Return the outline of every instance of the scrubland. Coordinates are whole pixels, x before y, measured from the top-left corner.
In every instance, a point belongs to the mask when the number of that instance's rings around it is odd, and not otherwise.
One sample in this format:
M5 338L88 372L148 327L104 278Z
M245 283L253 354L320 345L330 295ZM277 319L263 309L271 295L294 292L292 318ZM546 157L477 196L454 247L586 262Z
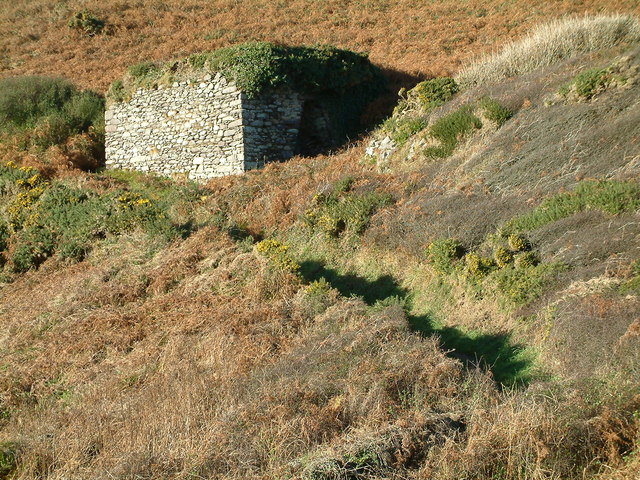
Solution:
M54 83L58 103L42 108L25 105L23 122L3 123L0 174L0 326L0 479L265 478L328 479L636 479L640 473L640 297L639 70L638 21L632 17L602 17L557 23L573 33L566 44L575 45L575 30L607 32L584 48L568 48L551 60L534 35L505 48L528 60L505 72L504 60L514 58L500 52L468 64L453 78L429 80L403 92L393 115L362 138L333 153L274 164L242 176L214 179L204 185L128 172L100 171L94 151L102 141L91 93ZM548 9L585 12L598 8L597 3L491 3L470 12L465 4L398 2L317 2L317 33L346 48L367 45L359 36L369 31L372 60L410 75L453 73L470 52L489 51L544 19ZM252 29L248 10L261 2L166 3L152 25L141 21L155 2L100 4L110 33L78 37L78 53L91 43L138 41L102 69L117 74L127 64L176 48L202 49L200 41L186 41L214 21L238 21L237 31L276 41L288 25L287 41L304 41L303 2L278 2L263 6L282 13ZM427 27L409 12L438 20L439 28L469 30L467 21L488 23L466 50L457 44L436 54ZM8 74L57 71L60 52L46 53L52 61L38 67L15 38L6 49L18 62ZM100 90L105 77L67 57L69 78ZM35 2L10 7L24 33L32 12L73 11L72 2L51 9ZM415 27L424 36L422 53L408 48L406 29ZM34 42L55 42L71 32L54 27ZM367 14L376 27L353 29ZM383 29L394 22L402 27L397 35ZM634 12L635 4L621 2L618 9ZM211 42L233 41L225 33Z

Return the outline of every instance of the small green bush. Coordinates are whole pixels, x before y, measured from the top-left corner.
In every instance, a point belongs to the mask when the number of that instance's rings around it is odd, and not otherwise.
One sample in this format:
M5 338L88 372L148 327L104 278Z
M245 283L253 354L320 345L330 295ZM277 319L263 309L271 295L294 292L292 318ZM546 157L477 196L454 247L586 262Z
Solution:
M493 259L481 256L474 252L470 252L465 255L466 273L473 278L480 278L484 277L496 269L496 264Z
M501 246L497 246L494 251L494 258L496 263L500 268L504 268L512 262L514 257L511 251Z
M592 68L577 75L569 84L565 85L559 90L559 94L566 97L570 92L574 91L577 96L582 98L589 99L606 88L607 85L611 79L611 75L606 69Z
M134 79L139 80L149 77L160 72L162 68L160 64L150 61L142 62L138 64L130 66L127 71L130 76ZM119 82L122 84L122 81Z
M430 243L427 249L428 258L438 273L445 274L452 273L455 269L455 262L463 257L464 250L461 244L456 239L440 239Z
M8 224L4 221L0 219L0 252L1 252L7 249L8 244L8 240L10 236L10 233Z
M331 237L339 237L344 231L357 235L361 234L368 224L371 217L376 211L392 202L392 197L385 193L370 192L364 193L357 193L349 191L353 180L348 177L349 181L342 184L344 179L336 184L333 191L330 195L316 195L313 200L314 207L307 209L302 219L305 224L312 229L320 231Z
M12 473L14 473L17 467L18 448L15 443L7 442L2 442L0 445L0 478L4 479L9 477Z
M496 123L498 127L502 126L505 122L513 116L513 112L499 103L499 102L492 98L484 97L478 104L479 109L484 113L485 117L491 121Z
M279 267L285 270L295 273L300 269L300 265L294 260L290 256L288 252L290 246L274 239L268 239L257 243L256 247L258 252L272 261Z
M439 77L418 83L414 88L406 92L406 98L402 99L394 110L394 116L409 109L415 109L427 112L449 101L459 90L458 84L451 77ZM401 97L405 94L404 89L399 92Z
M91 37L96 35L102 32L106 24L104 20L100 19L87 9L83 9L82 11L75 13L68 23L69 27L82 32Z
M482 124L479 118L473 114L473 108L470 106L464 106L453 112L438 119L431 127L429 131L429 136L438 141L441 145L425 148L425 153L428 157L437 158L445 158L453 153L461 138L467 135L473 131L482 127Z
M515 256L514 265L516 269L524 269L528 268L533 267L539 264L539 259L536 253L531 251L526 251L528 252L523 252Z
M561 271L565 268L562 264L555 263L551 264L541 264L524 268L518 268L508 267L496 273L496 282L499 292L507 298L512 303L517 306L524 305L539 297L550 285L553 278Z
M640 294L640 258L631 264L631 278L626 281L620 285L620 292L624 294Z
M459 87L453 78L447 77L440 77L422 82L418 84L412 89L410 93L416 96L425 108L431 109L441 105L449 100L459 91Z
M16 273L21 273L37 267L53 254L55 246L55 236L50 230L39 226L34 226L21 231L18 237L18 245L12 255L13 268Z
M509 235L507 239L509 247L513 250L517 252L528 250L531 247L527 239L523 234L519 233L515 233L510 235Z

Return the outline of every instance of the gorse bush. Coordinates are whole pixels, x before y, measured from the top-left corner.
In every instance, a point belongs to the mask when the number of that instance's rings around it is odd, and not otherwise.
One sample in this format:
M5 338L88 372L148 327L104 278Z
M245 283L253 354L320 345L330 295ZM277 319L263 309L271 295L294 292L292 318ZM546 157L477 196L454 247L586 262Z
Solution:
M502 126L505 122L513 116L513 112L499 103L499 102L491 98L485 97L478 102L478 107L486 118L491 121L496 123L498 127Z
M415 87L407 91L404 89L400 89L400 96L403 97L394 110L394 115L400 114L408 110L416 110L425 113L449 101L459 90L458 85L453 78L447 77L438 77L418 83Z
M495 274L496 284L500 293L512 303L517 306L525 304L539 297L549 285L555 276L566 268L563 264L553 263L536 264L533 262L526 262L520 261L515 268L510 266L499 270Z
M464 250L460 242L454 239L442 239L431 242L427 248L427 253L429 261L432 263L436 271L441 274L452 273L455 268L455 262L463 257Z
M469 252L464 257L467 275L472 278L481 278L491 273L496 268L496 264L494 260L490 258L484 257L475 252Z
M156 241L169 241L188 232L183 225L176 223L172 218L171 207L185 201L190 203L197 200L199 192L196 187L181 187L174 185L165 189L150 189L137 184L130 190L118 189L102 194L91 190L78 188L60 181L46 182L36 170L8 164L0 168L0 181L6 185L13 182L13 188L4 188L4 198L0 197L7 206L5 210L9 222L2 238L5 248L10 235L15 235L15 247L11 257L14 271L21 272L36 268L50 256L57 254L61 257L78 261L83 259L98 241L110 235L115 236L141 229Z
M640 23L635 17L626 15L603 15L561 19L539 26L526 38L508 45L501 51L479 60L461 69L455 79L464 87L498 81L504 78L523 74L582 53L586 53L612 47L624 42L632 42L640 40Z
M75 13L68 23L69 27L82 32L89 36L93 36L102 32L106 24L104 20L100 19L87 9Z
M27 76L24 77L11 77L0 80L0 136L18 136L22 147L27 148L31 146L42 148L64 143L70 136L86 132L91 129L97 142L103 142L104 122L104 99L96 93L88 90L84 91L79 90L67 80L47 77Z
M296 261L292 259L288 252L291 247L288 245L273 239L267 239L257 243L256 248L259 253L268 258L276 265L280 268L295 273L300 269L300 265Z
M18 448L15 443L8 442L0 443L0 478L4 479L9 477L10 475L14 473L17 468L17 452Z
M357 235L362 233L368 224L371 217L377 210L392 203L392 197L388 194L375 192L357 193L349 191L354 180L350 177L346 177L336 183L332 192L328 195L322 194L316 195L313 200L313 207L307 209L302 219L305 224L313 230L320 231L329 237L337 237L344 233Z

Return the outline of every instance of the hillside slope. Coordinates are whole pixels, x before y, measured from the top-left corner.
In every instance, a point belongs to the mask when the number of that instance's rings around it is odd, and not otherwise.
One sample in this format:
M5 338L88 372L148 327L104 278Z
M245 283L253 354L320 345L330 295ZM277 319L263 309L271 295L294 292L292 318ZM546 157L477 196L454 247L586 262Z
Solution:
M128 172L59 172L34 150L0 166L2 279L0 299L0 477L26 479L175 479L179 478L262 479L636 479L640 473L640 107L640 52L633 18L606 49L573 54L514 77L464 87L461 77L429 80L404 93L395 113L364 141L329 156L296 159L241 176L215 179L202 186Z
M360 52L368 52L374 63L396 74L400 83L411 83L412 78L450 74L473 55L490 51L507 40L521 35L533 25L563 14L599 13L604 9L600 0L546 2L542 0L511 2L491 0L474 5L448 0L433 2L416 2L412 0L330 0L318 2L299 0L272 1L268 0L204 2L200 0L158 0L136 1L108 0L97 3L75 0L54 3L44 0L6 2L0 14L0 75L48 74L63 75L83 87L104 92L113 80L122 76L128 66L144 61L180 58L193 53L248 41L268 41L290 45L328 44ZM70 18L87 8L96 19L106 22L105 29L94 37L68 27ZM610 0L605 6L611 12L640 13L640 8L634 0Z

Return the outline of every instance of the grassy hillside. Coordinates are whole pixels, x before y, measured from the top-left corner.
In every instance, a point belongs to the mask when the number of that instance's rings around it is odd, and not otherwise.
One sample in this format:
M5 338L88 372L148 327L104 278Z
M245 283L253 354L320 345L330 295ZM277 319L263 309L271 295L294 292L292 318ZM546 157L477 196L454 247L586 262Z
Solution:
M451 74L472 55L491 51L509 39L519 37L532 26L563 14L599 13L605 6L600 0L568 1L516 1L488 0L478 4L448 0L421 2L410 0L325 0L312 2L303 0L253 0L246 2L231 0L204 2L200 0L150 0L138 1L107 0L98 3L79 0L52 2L44 0L21 0L16 2L6 2L0 13L0 72L2 76L32 74L61 74L83 87L104 92L113 80L122 76L128 66L144 61L177 58L198 52L248 41L270 41L293 45L329 44L360 52L368 52L373 62L404 77L424 77ZM106 22L98 34L90 35L99 29L89 21L84 24L90 28L70 28L69 21L86 8L96 20ZM610 0L605 8L612 12L640 13L640 7L635 0Z
M394 113L367 138L332 155L295 159L241 176L221 178L202 186L128 172L87 173L73 167L69 138L98 135L100 126L94 121L52 146L8 144L31 130L5 131L0 174L0 478L19 479L388 479L636 479L640 473L640 108L640 50L637 19L612 17L566 22L505 47L505 51L465 65L453 78L432 78L403 93ZM49 116L72 119L64 102L39 115L32 131L47 130ZM521 4L488 4L475 18L525 10ZM364 13L353 3L341 3L351 21ZM414 9L446 9L446 2L413 5ZM245 3L229 2L224 13L244 11ZM120 7L138 15L152 4ZM269 8L296 9L297 2L281 2ZM377 3L389 13L403 3ZM579 8L541 2L537 8ZM97 34L81 41L116 41ZM549 31L565 33L545 44ZM165 23L175 12L167 1ZM548 62L548 45L557 53Z

